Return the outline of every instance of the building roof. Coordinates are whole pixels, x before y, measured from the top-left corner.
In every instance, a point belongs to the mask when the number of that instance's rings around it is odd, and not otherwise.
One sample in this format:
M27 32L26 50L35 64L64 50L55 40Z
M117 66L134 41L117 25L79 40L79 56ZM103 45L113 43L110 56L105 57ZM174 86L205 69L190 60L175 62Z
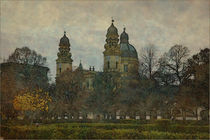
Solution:
M79 70L83 70L83 67L80 59L80 63L78 68Z
M11 67L9 66L16 67L26 67L27 66L28 67L40 69L46 69L46 71L49 71L49 68L45 66L35 65L25 64L21 63L9 62L5 62L0 64L1 69L5 67Z

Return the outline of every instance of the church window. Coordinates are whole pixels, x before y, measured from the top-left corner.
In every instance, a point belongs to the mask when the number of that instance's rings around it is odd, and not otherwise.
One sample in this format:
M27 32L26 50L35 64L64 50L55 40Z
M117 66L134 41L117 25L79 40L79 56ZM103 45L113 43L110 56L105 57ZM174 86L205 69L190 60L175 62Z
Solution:
M119 60L119 56L117 56L115 58L117 62Z
M128 65L124 65L124 72L128 72Z
M118 67L118 62L116 60L116 70Z
M107 64L108 70L110 67L110 62L108 60Z
M89 87L92 87L92 82L90 80L89 85Z
M110 56L107 56L107 60L110 60Z
M59 62L59 71L61 74L61 64Z

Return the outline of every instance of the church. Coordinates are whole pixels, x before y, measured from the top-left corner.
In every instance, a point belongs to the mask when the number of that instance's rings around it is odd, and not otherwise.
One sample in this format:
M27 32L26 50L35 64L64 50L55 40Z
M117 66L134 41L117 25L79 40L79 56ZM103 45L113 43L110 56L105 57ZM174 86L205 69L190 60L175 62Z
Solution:
M113 75L118 75L118 81L119 81L117 86L121 86L122 82L123 83L129 82L130 79L136 79L137 77L139 65L138 56L138 54L134 46L130 44L129 40L129 36L126 32L126 28L125 27L119 37L118 30L114 25L114 21L113 18L110 26L107 30L105 43L104 48L105 49L103 53L104 59L103 69L103 73L107 73ZM70 43L69 39L66 35L66 32L64 32L64 36L60 39L59 46L59 51L57 54L58 57L56 61L56 77L59 77L60 74L67 70L73 71L73 66L72 68L73 61L71 57L72 55L70 51L71 44ZM95 71L95 67L90 67L89 70L85 70L80 62L78 69L82 70L84 75L85 79L82 84L82 87L88 90L93 90L94 80L95 75L100 72Z

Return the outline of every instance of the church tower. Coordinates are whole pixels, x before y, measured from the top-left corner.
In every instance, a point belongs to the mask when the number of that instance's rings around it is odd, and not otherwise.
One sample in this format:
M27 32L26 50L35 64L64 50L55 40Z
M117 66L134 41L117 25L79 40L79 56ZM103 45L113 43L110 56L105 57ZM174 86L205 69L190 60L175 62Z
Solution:
M118 31L116 27L114 25L114 21L112 18L112 22L110 27L108 28L106 36L106 44L104 45L105 51L103 52L104 56L104 72L119 72L120 70L120 62L121 64L120 55L120 45L118 44L119 40L118 37L119 39Z
M71 57L70 48L70 43L68 37L67 38L66 33L64 30L64 36L60 39L59 46L59 52L57 54L58 57L56 61L56 77L57 77L63 72L67 70L73 71L72 70L72 63L73 61Z

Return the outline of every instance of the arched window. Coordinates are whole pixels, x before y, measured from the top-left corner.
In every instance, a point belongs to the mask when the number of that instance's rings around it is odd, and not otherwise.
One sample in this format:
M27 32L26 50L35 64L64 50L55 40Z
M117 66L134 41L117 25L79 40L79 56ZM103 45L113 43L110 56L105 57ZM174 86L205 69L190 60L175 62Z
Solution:
M59 71L61 74L61 63L59 63Z
M128 72L128 65L124 65L124 72Z
M116 60L116 70L118 67L118 62Z
M110 67L110 62L108 60L107 64L108 70Z

